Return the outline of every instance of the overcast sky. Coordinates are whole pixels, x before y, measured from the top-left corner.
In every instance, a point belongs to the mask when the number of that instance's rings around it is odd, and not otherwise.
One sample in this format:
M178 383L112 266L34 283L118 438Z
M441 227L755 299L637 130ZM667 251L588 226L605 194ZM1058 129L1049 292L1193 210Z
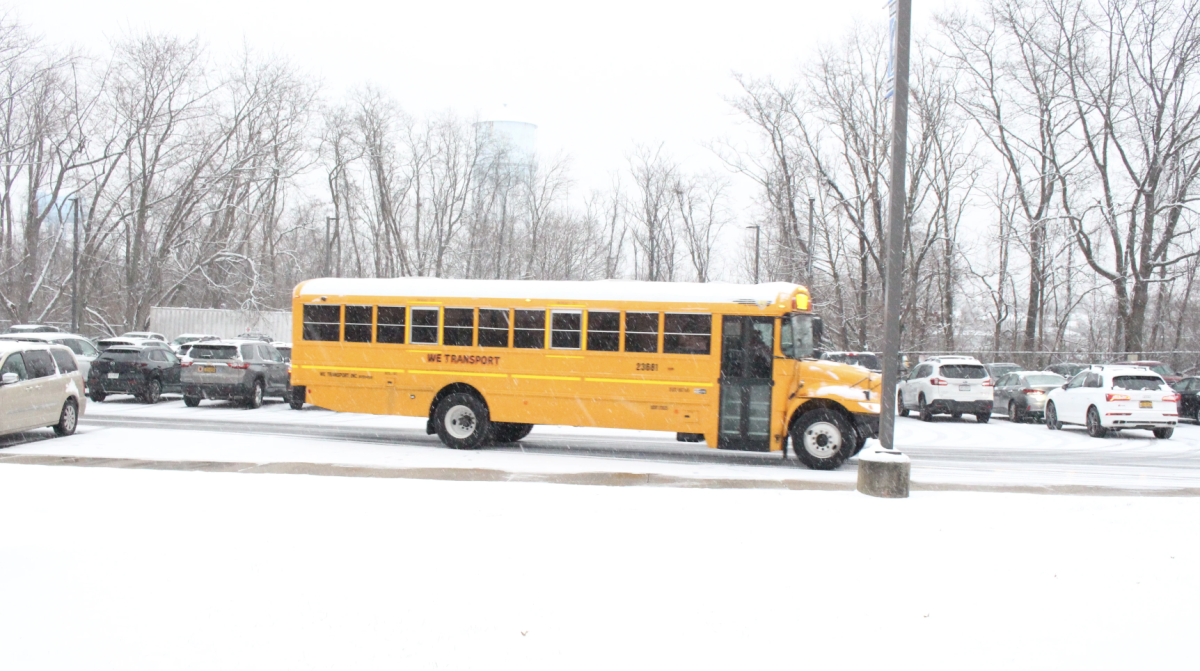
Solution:
M23 22L52 41L102 53L107 42L128 33L146 30L199 37L216 57L234 53L244 43L257 50L286 57L323 80L327 97L333 98L369 82L390 93L407 111L419 114L449 109L466 116L487 116L506 102L519 116L538 125L538 152L545 156L563 152L570 157L576 193L607 186L611 174L621 169L634 142L664 147L691 169L721 169L705 143L738 135L736 120L723 98L736 92L732 72L789 78L819 43L837 39L855 25L886 24L885 0L692 2L614 1L600 3L511 1L503 2L417 2L206 0L201 2L89 0L30 0L8 4ZM918 4L914 29L920 31L929 12ZM745 207L749 188L740 187L738 209Z

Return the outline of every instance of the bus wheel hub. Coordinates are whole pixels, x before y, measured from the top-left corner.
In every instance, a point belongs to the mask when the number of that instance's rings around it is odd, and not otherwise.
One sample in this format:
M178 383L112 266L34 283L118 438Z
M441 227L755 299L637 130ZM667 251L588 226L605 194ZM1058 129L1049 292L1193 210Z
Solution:
M837 453L841 446L841 434L837 427L827 422L818 422L808 427L804 435L804 448L811 455L818 458L828 458Z
M445 424L448 433L455 438L460 439L464 439L470 437L474 432L476 428L476 418L474 412L469 408L465 406L455 406L448 411L445 418Z

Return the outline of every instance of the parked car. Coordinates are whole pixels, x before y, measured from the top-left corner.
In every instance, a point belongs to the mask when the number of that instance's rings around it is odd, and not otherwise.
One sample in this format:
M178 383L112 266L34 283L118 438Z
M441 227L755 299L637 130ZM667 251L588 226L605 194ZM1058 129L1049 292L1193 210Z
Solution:
M267 334L256 332L248 332L239 335L236 339L245 340L251 340L264 342L269 344L275 342L275 339L271 336Z
M1090 368L1092 364L1072 362L1066 363L1058 363L1047 366L1046 370L1062 376L1067 379L1071 379L1080 372Z
M1183 376L1175 371L1170 365L1159 361L1151 361L1146 361L1118 362L1113 362L1107 365L1114 366L1131 366L1147 368L1160 375L1170 386L1182 380Z
M166 342L155 339L140 339L120 337L107 338L96 341L96 345L101 352L106 351L108 348L117 346L122 347L157 347L171 351Z
M84 381L72 352L64 346L25 341L0 340L0 435L47 427L52 427L58 436L73 434L87 405L83 393Z
M252 408L261 407L264 397L271 396L289 400L290 381L287 364L278 350L268 343L240 340L201 341L193 345L190 352L190 361L184 362L182 377L184 401L188 407L197 407L202 399L242 401Z
M979 423L987 423L990 419L993 403L993 385L985 367L976 358L960 356L944 356L926 360L917 365L908 379L899 385L897 404L902 416L907 416L911 410L917 410L922 421L931 421L934 414L949 414L956 419L965 414L973 414Z
M194 342L210 340L219 340L219 336L203 334L182 334L171 341L170 346L174 351L179 352L183 346L192 344Z
M292 346L292 342L273 342L272 345L283 356L284 360L290 364L291 358Z
M74 334L55 332L32 332L32 333L0 335L0 340L13 340L67 346L74 355L79 369L83 378L87 379L91 363L100 353L94 344L85 337Z
M58 328L49 325L31 324L11 325L6 331L7 334L45 333L50 333L61 332Z
M1060 375L1046 371L1042 372L1023 371L1009 373L996 380L994 384L994 407L1006 409L1008 418L1011 422L1021 422L1026 420L1041 421L1048 392L1063 385L1067 380Z
M160 341L166 344L167 340L166 337L162 334L154 332L150 332L146 331L142 332L134 331L136 332L128 332L123 334L119 337L135 339L147 339Z
M169 349L155 346L125 346L109 347L93 363L88 381L89 394L93 401L103 402L109 394L132 394L148 404L158 403L163 393L181 393L181 362Z
M1081 372L1060 388L1052 390L1048 395L1045 413L1047 427L1054 431L1068 424L1086 426L1090 436L1101 438L1116 430L1140 429L1152 431L1156 438L1169 439L1179 418L1178 396L1159 374L1148 368L1125 365L1104 365Z
M821 360L829 360L861 367L873 372L882 372L882 367L879 358L875 353L869 352L837 351L832 351L821 354Z
M1023 366L1013 363L993 363L984 365L993 381L997 380L1001 377L1007 374L1024 370Z
M1180 418L1189 418L1200 423L1200 377L1188 377L1173 385L1173 389L1181 396L1178 405Z

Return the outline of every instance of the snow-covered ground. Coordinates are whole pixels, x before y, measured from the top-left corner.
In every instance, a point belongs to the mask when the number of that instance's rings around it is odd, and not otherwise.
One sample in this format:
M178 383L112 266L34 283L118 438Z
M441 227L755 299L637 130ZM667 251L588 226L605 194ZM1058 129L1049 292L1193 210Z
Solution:
M1200 498L1052 496L920 491L908 500L879 500L848 492L578 487L545 484L456 482L48 467L0 464L0 614L0 666L7 669L617 669L913 668L922 669L1192 669L1200 655L1194 631L1200 610Z
M600 472L655 473L694 478L750 478L851 484L857 476L853 461L836 472L818 472L780 463L779 455L719 452L705 446L676 442L670 433L540 426L518 446L466 452L445 449L434 436L425 435L423 419L330 412L310 406L297 413L278 401L255 411L217 402L188 409L176 398L151 406L118 397L102 404L90 403L80 436L51 440L49 430L0 439L0 455L35 454L149 459L255 462L302 462L389 467L483 468L514 472L553 473ZM1092 439L1081 430L1050 431L1040 424L1012 424L999 417L986 425L940 418L933 423L897 418L897 443L913 460L913 481L916 486L962 485L1008 487L1098 487L1146 490L1200 489L1200 426L1182 424L1171 440L1156 440L1147 432L1135 431L1105 439Z

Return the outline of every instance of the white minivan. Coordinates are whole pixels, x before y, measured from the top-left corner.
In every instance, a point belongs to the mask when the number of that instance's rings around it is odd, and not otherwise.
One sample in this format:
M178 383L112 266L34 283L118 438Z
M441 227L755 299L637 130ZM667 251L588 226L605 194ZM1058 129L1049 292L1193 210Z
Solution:
M52 427L57 435L66 436L74 433L79 419L85 410L84 381L72 351L64 346L21 341L0 341L0 435L47 427Z

